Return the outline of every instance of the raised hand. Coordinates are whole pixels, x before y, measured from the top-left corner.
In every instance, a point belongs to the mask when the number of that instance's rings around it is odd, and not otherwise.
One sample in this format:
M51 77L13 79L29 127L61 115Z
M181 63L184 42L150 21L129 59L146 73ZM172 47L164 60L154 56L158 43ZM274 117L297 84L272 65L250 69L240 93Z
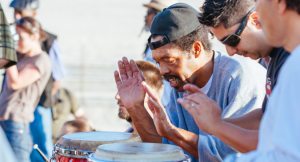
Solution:
M208 133L213 134L213 132L222 122L222 111L218 104L214 101L210 99L196 86L194 85L188 84L184 86L184 89L189 92L190 95L185 95L184 98L179 98L177 101L193 116L195 121L199 128Z
M127 109L131 109L135 107L136 106L144 106L145 93L141 84L145 79L144 79L141 70L140 72L137 66L133 60L132 61L131 59L129 64L127 57L123 57L122 61L118 61L119 72L117 71L114 72L114 75L120 97L122 102L126 108ZM119 74L120 71L120 76Z
M159 98L157 93L144 82L142 84L145 92L149 95L148 104L149 109L150 109L153 114L153 120L157 131L159 135L163 137L168 137L166 136L171 135L171 133L170 133L175 126L171 123L168 117L164 107L163 107L161 102Z

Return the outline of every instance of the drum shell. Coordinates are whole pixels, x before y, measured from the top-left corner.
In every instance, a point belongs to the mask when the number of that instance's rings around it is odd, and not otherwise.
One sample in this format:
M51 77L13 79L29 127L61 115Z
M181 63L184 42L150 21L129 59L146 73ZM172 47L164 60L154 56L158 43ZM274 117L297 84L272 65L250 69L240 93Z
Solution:
M94 153L90 155L88 161L89 162L114 162L112 161L101 160L93 158ZM179 161L155 161L158 162L191 162L191 158L187 155L185 155L186 157L186 159ZM117 162L129 162L127 161L114 161ZM144 161L140 159L137 161L142 162ZM146 161L149 162L151 161Z
M64 136L60 139L61 143L58 142L54 147L52 157L51 156L52 161L50 162L54 162L54 159L60 162L64 162L64 161L69 162L68 159L71 160L73 159L73 162L77 161L80 162L87 162L88 156L89 154L93 153L96 149L98 145L100 145L110 143L116 143L138 142L142 142L140 137L137 135L129 133L121 132L90 132L90 135L104 135L111 134L112 138L117 140L110 140L109 137L106 141L106 137L102 140L103 138L98 141L89 140L89 137L87 140L77 139L66 139L62 138L67 136ZM124 136L124 138L129 138L127 139L118 139L113 136L118 137L118 133L120 133L120 136ZM84 134L82 135L87 135L88 132L83 132ZM58 159L62 159L63 161L62 161ZM79 135L78 132L77 135Z

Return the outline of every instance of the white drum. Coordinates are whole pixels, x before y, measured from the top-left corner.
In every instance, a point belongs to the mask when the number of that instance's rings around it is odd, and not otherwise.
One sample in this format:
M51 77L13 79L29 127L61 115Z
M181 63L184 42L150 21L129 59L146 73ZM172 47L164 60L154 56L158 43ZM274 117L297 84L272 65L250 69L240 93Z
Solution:
M192 160L188 156L184 154L183 150L179 147L174 145L165 144L149 143L115 143L113 144L107 144L99 146L98 147L95 153L91 154L89 157L89 162L110 162L114 161L121 162L130 162L134 161L145 162L189 162Z
M122 132L81 132L79 133L74 133L65 135L58 141L54 147L53 154L51 161L68 161L72 160L75 162L87 162L88 155L96 151L97 147L100 145L114 143L119 143L142 142L140 136L134 134Z

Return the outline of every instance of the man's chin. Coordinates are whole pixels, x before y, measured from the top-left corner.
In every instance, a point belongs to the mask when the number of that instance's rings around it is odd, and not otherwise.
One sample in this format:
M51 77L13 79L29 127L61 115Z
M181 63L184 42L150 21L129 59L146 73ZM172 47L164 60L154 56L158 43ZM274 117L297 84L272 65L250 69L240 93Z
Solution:
M185 90L184 91L183 86L175 86L177 87L172 87L178 92L184 92Z

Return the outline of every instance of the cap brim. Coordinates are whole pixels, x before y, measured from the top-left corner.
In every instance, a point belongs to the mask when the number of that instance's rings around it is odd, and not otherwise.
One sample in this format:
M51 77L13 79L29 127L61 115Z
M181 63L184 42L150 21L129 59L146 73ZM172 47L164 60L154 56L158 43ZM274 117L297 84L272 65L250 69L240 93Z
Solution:
M150 7L155 9L161 12L164 8L167 8L161 5L162 4L154 3L150 3L148 4L143 4L144 7Z

